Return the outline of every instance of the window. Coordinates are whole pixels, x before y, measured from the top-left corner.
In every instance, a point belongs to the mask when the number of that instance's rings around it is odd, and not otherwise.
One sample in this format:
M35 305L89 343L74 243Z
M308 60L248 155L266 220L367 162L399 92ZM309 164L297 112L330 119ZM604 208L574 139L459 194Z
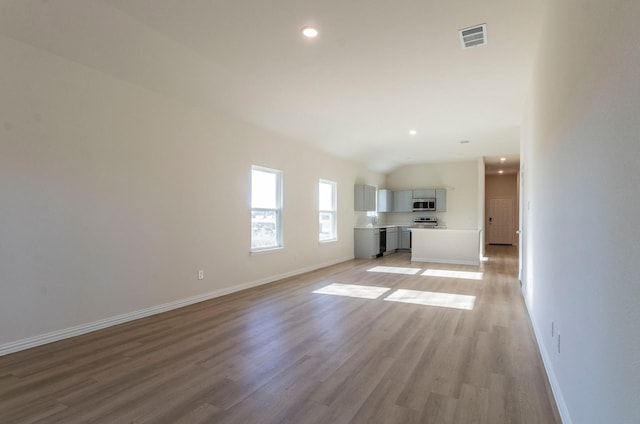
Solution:
M324 180L320 180L319 185L319 241L322 242L333 241L337 240L336 199L336 183L334 182Z
M254 166L252 167L251 190L251 224L252 228L251 251L257 251L282 248L282 176L281 171Z

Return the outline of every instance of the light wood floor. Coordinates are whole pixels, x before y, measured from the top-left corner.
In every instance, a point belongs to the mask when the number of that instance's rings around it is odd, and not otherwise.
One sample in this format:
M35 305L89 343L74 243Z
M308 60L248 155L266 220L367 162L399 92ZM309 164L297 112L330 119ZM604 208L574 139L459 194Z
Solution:
M478 267L410 262L410 254L402 253L375 260L356 260L86 335L0 357L0 423L378 423L491 423L560 423L534 339L517 280L517 250L510 246L489 246L489 261ZM473 310L384 301L398 289L449 293L476 297ZM482 280L431 276L367 272L375 266L483 272ZM311 293L333 283L384 287L392 289L375 299Z

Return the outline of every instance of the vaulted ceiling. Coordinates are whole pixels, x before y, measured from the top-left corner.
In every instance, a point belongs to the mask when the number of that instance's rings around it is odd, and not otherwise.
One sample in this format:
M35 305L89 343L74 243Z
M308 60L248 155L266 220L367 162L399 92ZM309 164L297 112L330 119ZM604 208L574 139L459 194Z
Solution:
M334 155L365 162L372 170L387 172L405 164L465 160L483 157L518 156L519 129L523 105L532 70L544 2L519 0L313 0L3 0L0 4L0 33L121 79L148 88L200 107L209 108L320 148ZM463 50L457 30L482 23L487 25L488 44ZM313 24L320 33L314 40L301 36L301 27Z

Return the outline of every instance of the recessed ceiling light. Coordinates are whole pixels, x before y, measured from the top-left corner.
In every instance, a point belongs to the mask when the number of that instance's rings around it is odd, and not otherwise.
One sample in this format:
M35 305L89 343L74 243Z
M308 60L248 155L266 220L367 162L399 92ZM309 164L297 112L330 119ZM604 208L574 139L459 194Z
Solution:
M412 129L412 130L409 131L409 134L412 135L412 136L417 134L417 131Z
M498 172L499 174L503 174L505 172L503 170L499 170Z
M506 158L505 157L501 157L500 160L502 162L506 161Z
M308 38L313 38L317 36L318 34L317 28L316 30L315 28L308 26L304 27L303 27L301 31L304 36Z

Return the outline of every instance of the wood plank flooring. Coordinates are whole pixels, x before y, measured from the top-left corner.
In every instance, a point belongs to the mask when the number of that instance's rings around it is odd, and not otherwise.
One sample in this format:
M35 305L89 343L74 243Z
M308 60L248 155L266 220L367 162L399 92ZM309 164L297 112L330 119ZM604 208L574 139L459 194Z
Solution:
M488 246L489 261L477 267L411 262L407 252L375 260L356 260L129 323L17 353L0 357L0 423L341 423L491 423L560 423L520 292L517 276L517 249L510 246ZM383 300L400 289L475 296L473 310ZM333 283L388 288L387 292L374 299L312 293ZM442 276L420 275L428 269L483 273L480 280ZM377 266L421 269L416 275L367 271Z

